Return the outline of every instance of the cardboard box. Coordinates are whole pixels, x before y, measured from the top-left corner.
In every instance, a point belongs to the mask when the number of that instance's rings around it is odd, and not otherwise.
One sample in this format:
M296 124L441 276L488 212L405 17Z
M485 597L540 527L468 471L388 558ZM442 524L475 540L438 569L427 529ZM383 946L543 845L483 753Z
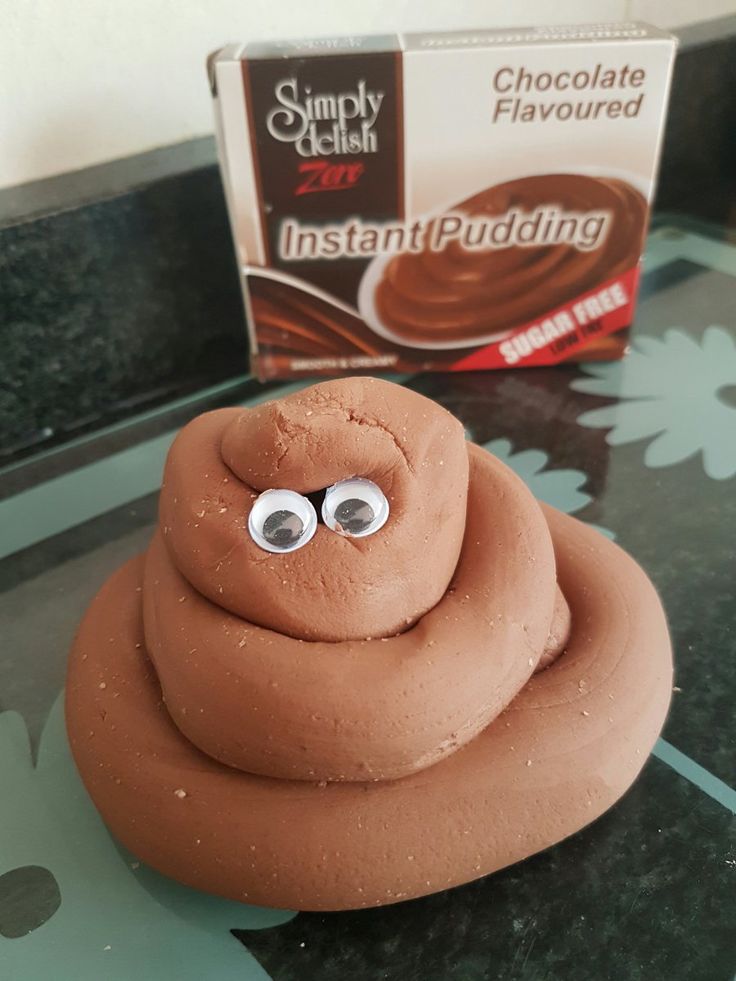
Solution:
M232 45L215 54L210 63L222 173L242 279L255 369L261 379L366 371L464 370L552 364L565 360L621 357L634 311L642 253L660 150L675 47L674 38L645 24L627 24L332 39Z

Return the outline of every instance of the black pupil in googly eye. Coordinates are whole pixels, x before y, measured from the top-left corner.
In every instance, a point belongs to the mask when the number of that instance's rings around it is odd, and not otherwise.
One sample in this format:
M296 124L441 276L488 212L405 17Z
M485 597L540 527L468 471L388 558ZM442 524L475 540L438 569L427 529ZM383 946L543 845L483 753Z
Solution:
M340 503L335 510L334 515L336 521L343 530L351 534L357 534L369 527L374 520L375 516L374 510L366 501L356 498L350 498Z
M304 531L304 524L301 518L293 512L285 509L275 511L268 516L264 522L262 530L263 538L270 544L276 547L284 548L293 545L302 535Z

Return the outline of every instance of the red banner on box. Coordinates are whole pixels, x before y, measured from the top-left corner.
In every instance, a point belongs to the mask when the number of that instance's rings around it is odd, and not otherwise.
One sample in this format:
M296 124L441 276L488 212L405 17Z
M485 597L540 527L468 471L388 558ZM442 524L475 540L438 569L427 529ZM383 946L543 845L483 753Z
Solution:
M630 325L633 315L641 267L637 266L560 306L534 321L513 330L508 336L485 347L454 363L449 370L456 371L495 368L551 365L567 359L594 339L601 338Z

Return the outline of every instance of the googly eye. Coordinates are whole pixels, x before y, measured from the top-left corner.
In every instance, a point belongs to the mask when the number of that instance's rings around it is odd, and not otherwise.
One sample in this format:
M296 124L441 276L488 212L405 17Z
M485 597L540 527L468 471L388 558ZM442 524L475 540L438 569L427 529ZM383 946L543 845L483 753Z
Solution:
M365 537L378 531L385 523L389 515L389 504L381 489L373 482L364 478L351 478L338 482L327 489L322 507L322 516L325 523L332 530L349 537Z
M272 553L284 553L293 551L306 545L314 535L317 525L317 517L314 507L308 499L293 491L284 489L275 489L262 492L254 503L248 518L248 530L255 543L261 548Z

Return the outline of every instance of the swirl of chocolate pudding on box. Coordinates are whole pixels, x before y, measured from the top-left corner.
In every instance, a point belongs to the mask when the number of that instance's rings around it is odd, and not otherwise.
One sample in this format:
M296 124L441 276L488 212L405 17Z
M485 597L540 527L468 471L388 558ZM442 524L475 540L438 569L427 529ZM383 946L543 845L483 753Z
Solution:
M375 289L374 304L379 321L394 339L409 346L476 343L497 339L635 267L640 260L649 208L643 194L622 179L569 174L547 174L509 181L481 191L434 219L420 251L400 253L389 260Z

